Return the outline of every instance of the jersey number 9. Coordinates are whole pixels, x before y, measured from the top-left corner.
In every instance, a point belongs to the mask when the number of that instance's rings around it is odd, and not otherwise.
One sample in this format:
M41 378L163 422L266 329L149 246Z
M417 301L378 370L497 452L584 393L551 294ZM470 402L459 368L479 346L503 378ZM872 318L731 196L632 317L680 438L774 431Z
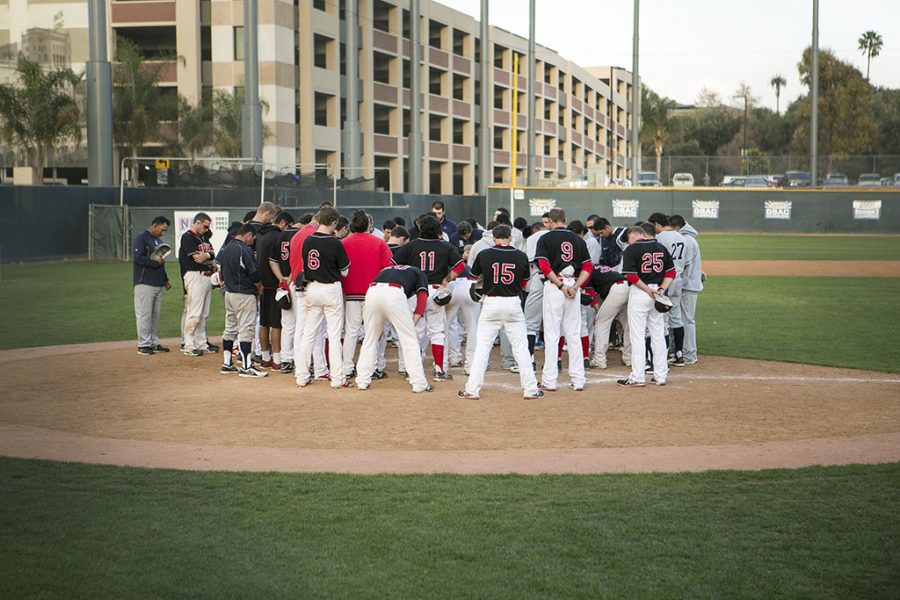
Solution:
M571 261L574 256L574 249L572 243L567 241L563 241L561 245L561 255L560 257L562 261L567 262Z

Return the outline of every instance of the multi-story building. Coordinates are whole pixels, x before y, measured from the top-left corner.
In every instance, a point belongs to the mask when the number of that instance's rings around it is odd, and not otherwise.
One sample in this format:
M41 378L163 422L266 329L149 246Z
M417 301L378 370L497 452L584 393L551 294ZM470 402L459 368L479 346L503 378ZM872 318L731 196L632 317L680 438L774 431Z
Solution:
M578 180L602 185L606 178L624 178L630 170L631 74L617 67L580 67L547 47L536 46L534 132L527 132L527 39L495 27L490 29L489 82L481 82L480 24L474 18L430 0L420 0L419 40L422 46L420 72L423 193L474 194L486 184L508 184L512 182L513 102L517 102L516 183L526 184L528 135L534 136L534 183L543 185ZM358 19L360 46L358 79L347 81L345 62L345 2L341 0L259 0L259 95L268 107L262 116L269 135L264 141L263 160L282 169L296 165L327 164L333 171L345 164L343 136L347 85L358 85L361 150L359 161L365 173L387 187L387 169L394 191L408 190L410 114L410 16L408 0L359 0ZM167 60L160 85L195 102L214 88L235 89L243 86L243 3L239 0L110 0L110 40L123 35L139 45L149 60ZM480 173L479 135L481 90L485 84L489 93L492 164L488 173ZM46 12L47 0L0 0L0 42L13 39L9 21L13 5L32 4ZM87 11L84 0L59 1L71 13L73 3ZM519 76L514 86L512 73L514 56L519 55ZM80 46L82 30L73 33L73 45Z

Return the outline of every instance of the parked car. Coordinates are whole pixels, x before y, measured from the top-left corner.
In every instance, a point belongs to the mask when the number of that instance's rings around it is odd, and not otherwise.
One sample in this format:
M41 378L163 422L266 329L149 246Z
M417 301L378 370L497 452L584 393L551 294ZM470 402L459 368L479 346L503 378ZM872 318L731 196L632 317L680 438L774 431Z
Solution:
M823 187L845 187L849 186L849 182L848 178L844 173L828 173L823 183Z
M673 187L694 187L695 184L693 175L690 173L675 173L672 179L672 183Z
M892 178L890 177L882 177L880 180L880 185L883 187L888 187L892 185Z
M721 187L744 187L746 183L746 177L740 176L725 176L720 184Z
M808 172L798 171L786 171L781 184L782 187L809 187L811 184L811 177Z
M637 182L638 186L645 187L658 187L663 186L656 172L651 171L649 172L639 172Z
M621 179L617 178L612 180L611 186L616 187L632 187L632 183L630 179Z
M757 176L752 176L747 178L745 183L745 187L750 188L768 188L769 184L767 178L764 176L761 175Z
M893 176L892 181L892 185L895 187L900 187L900 173L895 173Z
M880 186L880 182L881 176L877 173L864 173L859 176L857 185L860 187L871 187Z
M784 176L783 174L773 174L765 176L768 182L768 186L773 188L778 187L780 183Z

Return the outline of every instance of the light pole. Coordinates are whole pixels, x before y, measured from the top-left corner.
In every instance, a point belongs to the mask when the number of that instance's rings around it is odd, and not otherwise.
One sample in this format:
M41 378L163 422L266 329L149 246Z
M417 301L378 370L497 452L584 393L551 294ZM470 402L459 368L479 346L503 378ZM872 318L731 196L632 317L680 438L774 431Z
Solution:
M749 175L746 160L748 136L748 111L749 103L747 94L745 93L741 95L734 96L734 98L743 98L744 102L743 137L741 155L742 159L742 175Z

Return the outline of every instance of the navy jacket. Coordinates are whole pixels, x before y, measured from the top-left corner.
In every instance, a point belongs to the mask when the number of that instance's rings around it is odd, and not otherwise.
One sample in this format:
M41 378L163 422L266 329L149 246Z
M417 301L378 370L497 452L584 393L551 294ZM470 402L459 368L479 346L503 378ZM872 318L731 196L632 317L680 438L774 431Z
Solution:
M145 230L135 237L133 244L133 285L141 284L160 287L164 286L169 280L163 263L152 261L149 257L153 250L163 243L162 239L154 237L149 231Z
M260 275L257 263L252 250L248 246L238 239L233 239L231 243L224 246L220 251L218 258L226 292L256 295L255 283L260 282Z

